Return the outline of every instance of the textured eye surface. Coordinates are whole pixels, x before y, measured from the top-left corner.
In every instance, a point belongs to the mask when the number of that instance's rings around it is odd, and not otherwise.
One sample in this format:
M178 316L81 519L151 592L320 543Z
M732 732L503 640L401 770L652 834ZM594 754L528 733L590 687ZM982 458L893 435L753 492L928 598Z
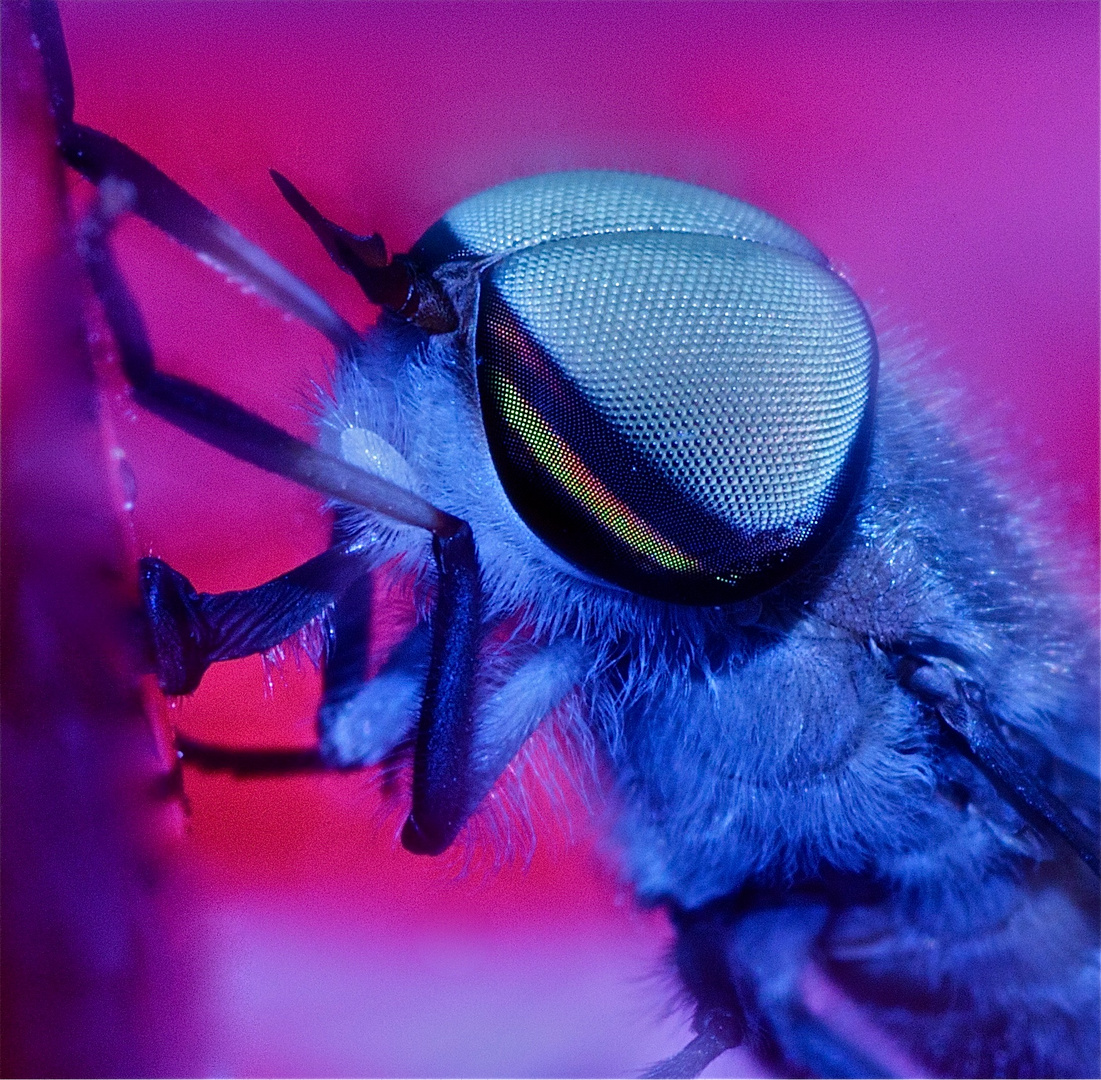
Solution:
M639 593L684 603L719 603L755 594L786 578L815 553L844 516L859 478L866 447L876 363L875 341L863 309L845 282L813 261L774 246L707 235L650 232L598 235L542 244L510 254L487 271L482 288L477 339L479 388L491 450L506 493L529 527L557 552L589 573Z
M828 260L806 238L779 219L747 203L698 186L659 177L604 171L576 171L539 176L510 182L473 196L455 206L421 238L412 253L428 266L452 259L501 254L552 241L595 235L653 231L697 234L748 240L779 247L824 266Z

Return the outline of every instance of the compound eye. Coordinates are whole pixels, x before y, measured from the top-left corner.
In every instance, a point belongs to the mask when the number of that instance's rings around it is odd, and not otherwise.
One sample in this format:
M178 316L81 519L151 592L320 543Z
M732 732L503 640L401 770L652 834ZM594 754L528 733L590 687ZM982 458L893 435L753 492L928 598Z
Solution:
M861 304L840 277L800 255L761 243L715 237L652 232L577 238L549 243L508 255L485 273L477 326L478 381L489 445L501 482L514 508L537 536L582 571L637 593L685 604L720 604L758 594L789 577L818 551L843 519L858 487L868 449L877 358L874 336Z

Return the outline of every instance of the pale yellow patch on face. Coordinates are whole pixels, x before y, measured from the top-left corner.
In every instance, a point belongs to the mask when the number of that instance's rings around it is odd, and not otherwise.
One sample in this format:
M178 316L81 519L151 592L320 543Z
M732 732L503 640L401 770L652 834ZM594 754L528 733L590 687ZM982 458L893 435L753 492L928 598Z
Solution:
M348 463L414 492L418 489L417 479L411 467L403 456L388 442L376 433L363 428L351 427L340 431L340 455Z

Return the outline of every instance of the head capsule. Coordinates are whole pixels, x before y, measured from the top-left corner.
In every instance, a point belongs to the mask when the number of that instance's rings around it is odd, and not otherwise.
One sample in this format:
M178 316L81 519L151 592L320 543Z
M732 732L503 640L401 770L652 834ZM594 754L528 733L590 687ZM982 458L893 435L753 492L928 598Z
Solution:
M524 522L553 550L587 574L643 595L685 604L723 604L759 594L789 577L821 549L851 506L868 454L877 363L875 336L860 302L819 251L795 230L748 204L692 185L633 174L578 172L537 177L495 187L455 206L420 239L408 258L428 271L458 260L478 260L482 269L475 339L478 386L488 442L505 493Z
M721 604L757 594L786 579L818 552L848 511L868 454L877 360L874 334L859 299L805 238L771 216L738 200L675 181L627 174L582 172L546 175L503 185L461 202L427 232L409 256L426 269L457 260L491 258L482 274L475 337L478 385L489 446L505 492L524 522L550 547L584 572L637 593L686 604Z

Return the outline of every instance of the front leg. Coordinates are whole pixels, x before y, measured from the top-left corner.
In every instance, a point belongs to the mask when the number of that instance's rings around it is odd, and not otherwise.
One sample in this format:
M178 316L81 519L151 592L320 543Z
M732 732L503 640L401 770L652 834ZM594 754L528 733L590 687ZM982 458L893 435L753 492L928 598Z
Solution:
M253 589L214 594L197 592L186 578L160 559L146 558L140 562L140 583L146 610L150 659L162 691L169 695L193 693L210 663L243 657L273 648L330 610L342 613L344 626L336 625L338 657L347 669L329 673L330 660L326 660L326 700L350 678L350 668L365 655L367 613L361 602L369 587L368 567L362 556L351 552L346 544L337 544L292 571ZM350 767L325 757L322 746L306 749L242 749L206 744L178 732L175 744L180 761L206 771L227 772L239 777L281 776ZM362 616L362 626L353 626L356 613ZM366 675L360 663L359 683ZM318 725L324 723L324 703Z
M30 15L43 60L52 110L57 127L59 148L67 163L97 186L108 176L125 182L134 190L134 211L234 279L240 280L280 308L323 333L340 350L353 346L359 335L322 298L268 254L240 234L143 157L111 136L74 122L75 98L73 81L57 5L35 0L30 7Z
M211 663L262 653L283 642L333 607L351 585L363 578L369 569L362 555L351 552L347 546L335 546L289 572L253 589L214 594L196 592L187 578L158 558L143 558L140 563L140 583L148 619L154 666L162 692L172 696L193 693Z
M471 779L473 673L481 627L481 590L477 553L470 525L406 489L313 447L207 387L158 371L142 315L110 252L109 234L119 216L133 209L198 252L231 262L246 250L236 240L225 249L223 224L145 159L111 137L74 123L73 85L58 12L52 3L39 3L32 10L63 157L98 186L98 198L80 230L81 254L137 403L173 425L238 458L337 500L430 532L437 573L437 600L430 618L433 640L415 754L413 806L402 837L407 849L435 855L450 845L465 818ZM311 580L276 583L275 598L290 598L287 610L272 618L252 598L232 597L221 611L217 598L202 598L158 568L149 569L155 587L166 587L160 610L177 605L184 624L204 630L211 617L233 629L226 635L173 635L170 618L160 656L171 687L184 688L198 681L205 658L225 658L240 647L252 651L311 610L324 610L331 601L327 585L318 592ZM354 346L359 337L341 321L334 322L294 288L280 292L282 306L317 326L341 349ZM256 250L245 257L246 278L259 286L288 284ZM430 334L455 328L446 320L438 326L418 323L411 310L408 316Z

